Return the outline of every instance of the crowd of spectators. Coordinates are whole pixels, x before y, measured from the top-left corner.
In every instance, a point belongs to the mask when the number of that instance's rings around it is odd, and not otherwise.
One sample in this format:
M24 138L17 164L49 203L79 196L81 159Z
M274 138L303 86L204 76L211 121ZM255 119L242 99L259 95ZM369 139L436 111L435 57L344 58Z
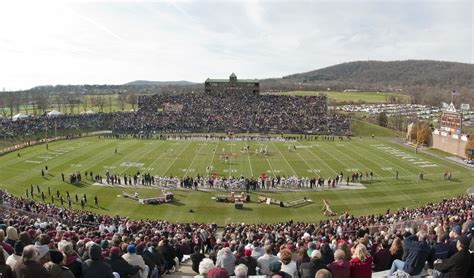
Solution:
M194 92L179 94L144 95L139 97L138 113L124 113L114 119L114 130L119 133L133 133L158 131L167 132L220 132L224 131L243 132L311 133L320 134L348 134L350 129L350 118L344 116L328 114L326 96L301 97L289 96L258 95L245 92L228 92L223 91L214 93Z
M218 238L216 224L184 223L175 223L157 220L133 220L119 216L112 217L84 211L71 210L10 195L2 192L3 205L0 212L0 270L4 278L14 272L18 277L112 277L114 271L122 277L155 277L156 274L179 270L179 264L185 256L190 256L193 270L204 277L219 277L257 275L267 275L271 277L340 277L371 277L373 271L389 271L396 274L418 275L425 267L437 277L472 277L474 250L472 239L474 224L472 217L473 197L461 196L413 209L400 209L382 214L356 217L345 213L339 217L314 223L304 223L291 221L272 224L229 223L223 227L222 235ZM412 225L407 225L405 221L414 221Z
M39 116L32 116L18 119L14 121L8 118L0 118L0 138L5 139L13 138L17 137L34 135L40 133L48 132L54 135L54 131L69 130L85 130L89 129L94 130L104 130L110 127L111 118L118 113L97 113L95 114L67 115L49 116L45 115Z
M0 118L1 138L8 139L23 136L29 136L47 132L52 134L56 131L112 130L118 134L144 134L165 133L192 132L248 132L303 133L344 135L350 135L350 118L342 115L328 113L326 96L297 97L291 96L256 95L243 92L215 92L211 93L195 92L180 94L143 95L139 97L139 109L135 112L123 112L49 116L47 115L25 117L14 120L7 118Z

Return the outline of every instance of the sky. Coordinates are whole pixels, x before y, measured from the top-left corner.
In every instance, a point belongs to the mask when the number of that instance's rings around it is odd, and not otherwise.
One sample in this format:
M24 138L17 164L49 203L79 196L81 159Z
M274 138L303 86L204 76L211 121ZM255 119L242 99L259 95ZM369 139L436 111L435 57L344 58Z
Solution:
M19 90L41 85L72 84L121 84L135 80L183 80L202 82L207 78L226 78L234 71L239 78L269 78L313 70L345 62L364 60L392 60L427 59L473 63L474 51L474 1L422 1L418 0L332 1L269 0L265 1L65 1L25 1L7 0L0 2L0 90Z

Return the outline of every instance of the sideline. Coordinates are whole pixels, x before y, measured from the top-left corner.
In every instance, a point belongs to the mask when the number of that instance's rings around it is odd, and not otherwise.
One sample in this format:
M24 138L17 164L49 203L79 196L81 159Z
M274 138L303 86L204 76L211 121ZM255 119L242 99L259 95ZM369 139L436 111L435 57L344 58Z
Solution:
M113 132L110 130L103 130L105 131L100 131L81 133L77 136L60 136L37 140L30 140L24 143L14 145L0 150L0 155L2 155L22 149L28 147L42 144L56 141L65 140L69 140L95 136L105 134L110 134Z

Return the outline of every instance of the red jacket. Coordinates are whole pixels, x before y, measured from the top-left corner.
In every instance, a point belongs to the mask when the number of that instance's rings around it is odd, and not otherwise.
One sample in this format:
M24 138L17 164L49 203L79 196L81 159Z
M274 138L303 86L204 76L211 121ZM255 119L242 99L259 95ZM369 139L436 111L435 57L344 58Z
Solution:
M350 269L350 278L368 278L372 277L372 268L371 270L372 262L372 257L369 256L365 261L362 261L358 258L354 258L349 261Z

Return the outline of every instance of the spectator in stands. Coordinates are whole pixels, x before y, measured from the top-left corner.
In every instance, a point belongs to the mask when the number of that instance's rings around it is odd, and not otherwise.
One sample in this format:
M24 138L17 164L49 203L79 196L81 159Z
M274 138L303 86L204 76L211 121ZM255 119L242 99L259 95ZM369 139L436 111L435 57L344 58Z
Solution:
M194 248L194 252L190 257L192 264L192 269L197 273L199 273L199 266L201 262L205 257L205 255L201 253L200 252L200 246L196 245Z
M377 272L386 270L390 269L392 261L392 259L389 248L388 247L387 241L384 239L379 239L376 249L376 250L373 256L374 267L374 271Z
M74 274L65 266L60 265L62 264L64 258L63 254L59 251L55 250L51 250L50 249L49 254L51 261L44 264L44 266L51 277L60 278L74 278Z
M58 250L62 252L65 257L65 266L67 266L71 271L74 275L75 278L80 278L82 273L82 261L81 261L79 256L74 252L73 245L71 242L65 240L61 240L58 244Z
M227 271L223 268L219 267L215 267L211 269L210 269L207 274L207 278L226 278L230 277L230 276Z
M253 257L257 260L259 258L264 255L264 248L259 245L261 244L257 241L254 241L253 244L252 257Z
M158 249L163 256L165 260L165 267L168 272L169 272L169 270L173 269L175 265L175 261L176 253L174 249L169 243L167 239L162 239L158 247Z
M244 255L238 262L238 264L242 264L246 266L247 268L246 274L247 272L248 274L249 275L256 275L257 260L253 257L252 256L252 250L250 249L245 249L244 254Z
M471 260L470 256L469 249L470 242L467 236L461 236L457 238L456 243L457 252L452 256L442 262L438 263L435 262L435 269L433 273L433 278L443 277L444 278L467 278L470 271L471 265Z
M121 278L128 278L133 276L139 272L140 271L140 267L138 266L134 266L129 263L124 259L122 258L120 248L115 246L110 249L110 258L105 261L111 266L113 272L115 272L119 274Z
M14 251L13 247L7 243L5 241L5 231L2 229L0 229L0 245L9 255L13 253Z
M13 273L12 269L8 264L7 266L4 254L3 249L4 248L0 247L0 277L3 278L11 278L13 277Z
M307 250L303 247L299 247L298 252L296 257L296 261L297 269L300 270L300 267L302 263L308 262L310 261L310 257L311 256L307 255Z
M348 262L346 261L345 257L345 253L342 249L337 249L334 253L335 261L329 264L328 268L334 278L349 278L350 276L350 266Z
M457 246L457 241L460 237L462 234L462 229L460 225L456 225L452 230L450 234L451 238L449 245L449 248L448 257L450 257L456 253L458 251Z
M352 254L350 249L346 241L341 241L338 245L338 249L343 250L345 254L345 259L348 263L351 260Z
M356 247L353 254L352 258L349 262L350 268L350 278L370 278L372 273L372 268L371 270L372 262L372 258L368 252L366 246L360 243Z
M329 264L334 261L334 256L333 252L330 247L328 243L323 243L321 246L321 253L322 257L321 258L326 265Z
M281 270L289 274L291 277L296 278L298 277L298 270L296 264L296 262L292 260L292 252L288 249L282 249L280 253L280 260L282 263Z
M332 278L332 276L331 272L325 269L321 269L320 271L319 269L315 276L315 278Z
M49 278L49 275L45 268L39 263L39 253L33 244L28 246L24 247L22 255L22 260L18 261L14 269L14 274L16 278L28 278L32 277L39 278ZM112 278L114 277L109 277Z
M400 238L401 237L395 237L395 238L392 243L390 249L391 260L390 265L392 265L393 261L398 260L402 260L403 253L403 249L402 242Z
M442 234L437 236L437 241L433 247L431 249L430 254L428 260L429 264L429 268L432 269L434 268L434 261L439 260L437 259L444 260L448 258L449 249L449 245L447 243L448 234Z
M308 247L307 252L308 257L310 258L313 251L316 250L316 244L312 241L308 243Z
M249 277L247 276L252 274L249 274L248 275L248 270L247 266L243 264L240 264L235 267L235 278L245 278Z
M277 257L273 255L273 249L271 245L265 245L265 254L259 258L257 260L257 266L260 268L259 273L262 275L269 275L272 273L270 269L270 263L274 261L278 261Z
M194 277L207 277L208 272L213 268L214 268L214 264L212 260L208 258L205 258L200 262L199 267L199 273L200 275Z
M82 274L82 278L97 278L97 273L101 273L101 277L108 278L116 278L113 274L112 269L109 264L105 263L103 259L101 254L102 250L100 246L94 243L90 247L88 251L89 258L83 263Z
M230 276L234 275L235 261L236 261L235 257L229 247L225 247L219 251L217 255L216 266L217 267L221 267L225 269Z
M14 249L14 253L9 256L6 261L6 264L9 265L12 270L14 269L16 263L20 260L21 260L24 247L25 247L25 244L23 242L19 241L18 240L15 244ZM2 253L4 253L3 251L3 247L2 249Z
M392 264L389 274L390 276L398 270L402 270L410 275L417 275L421 273L429 256L430 249L426 241L427 234L425 230L420 230L416 235L412 235L408 237L404 240L404 246L406 249L407 254L406 259L404 262L400 260L395 260Z
M282 268L282 264L280 261L276 260L277 261L272 261L269 266L270 272L271 272L270 275L274 274L273 275L272 277L290 278L293 277L289 274L283 271L282 272L281 266Z
M133 266L138 266L140 269L140 273L141 277L146 277L148 276L148 272L144 261L142 257L136 254L136 246L132 244L129 244L127 248L127 253L122 255L123 259Z
M156 266L152 255L149 251L145 249L145 244L143 243L141 243L136 246L136 254L143 259L144 262L147 267L148 273L147 277L150 277L152 272L157 273Z
M6 230L6 238L5 242L11 246L13 247L18 239L19 239L18 234L18 233L17 229L11 226L8 226Z
M314 250L311 255L311 257L310 262L306 262L301 264L299 271L300 275L301 278L310 278L314 277L317 271L321 269L327 269L326 265L321 258L321 252L318 250Z

